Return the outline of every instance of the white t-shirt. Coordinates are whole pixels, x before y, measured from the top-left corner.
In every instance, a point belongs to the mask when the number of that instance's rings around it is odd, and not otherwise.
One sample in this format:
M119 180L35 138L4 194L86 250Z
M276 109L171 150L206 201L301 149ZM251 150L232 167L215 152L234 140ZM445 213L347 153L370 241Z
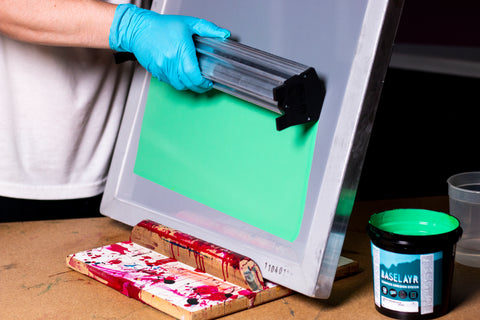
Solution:
M89 197L101 193L104 187L110 162L130 83L133 64L127 63L115 65L112 50L39 46L13 40L0 34L0 196L34 199L68 199ZM109 1L117 3L129 1Z

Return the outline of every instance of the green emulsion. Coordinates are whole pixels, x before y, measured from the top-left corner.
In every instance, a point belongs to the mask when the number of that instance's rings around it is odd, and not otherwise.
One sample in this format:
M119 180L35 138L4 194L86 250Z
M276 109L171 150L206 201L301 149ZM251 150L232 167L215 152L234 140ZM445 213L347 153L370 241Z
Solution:
M138 175L253 226L289 241L294 241L298 235L302 221L317 129L317 125L304 125L291 127L280 132L275 129L275 120L279 115L229 95L213 90L204 94L175 90L167 84L152 79L147 99L134 171Z
M454 217L444 213L420 209L396 209L375 214L371 216L369 223L380 230L401 235L414 236L423 236L443 234L453 231L459 227L459 221Z

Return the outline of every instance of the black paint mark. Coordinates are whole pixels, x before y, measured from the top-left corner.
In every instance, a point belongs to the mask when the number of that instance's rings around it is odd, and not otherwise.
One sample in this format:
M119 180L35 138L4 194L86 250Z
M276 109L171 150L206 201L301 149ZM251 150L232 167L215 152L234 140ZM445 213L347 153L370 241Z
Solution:
M197 305L199 303L197 299L195 298L189 298L188 300L187 298L187 303L191 305Z

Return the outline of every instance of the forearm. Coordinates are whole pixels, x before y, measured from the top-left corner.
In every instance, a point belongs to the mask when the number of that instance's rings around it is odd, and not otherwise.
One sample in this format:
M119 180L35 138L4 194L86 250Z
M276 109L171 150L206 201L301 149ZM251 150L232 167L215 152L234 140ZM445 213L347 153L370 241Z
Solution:
M109 48L109 31L117 6L96 0L3 0L0 9L0 32L12 38L22 41L46 45L100 48Z
M0 6L0 33L21 41L44 45L97 48L109 48L116 51L125 51L133 53L141 65L155 77L170 84L178 90L190 89L197 92L204 92L212 88L212 83L201 75L192 36L196 34L200 36L227 38L230 32L217 26L211 22L194 17L162 15L152 11L142 9L130 4L114 5L96 0L3 0Z

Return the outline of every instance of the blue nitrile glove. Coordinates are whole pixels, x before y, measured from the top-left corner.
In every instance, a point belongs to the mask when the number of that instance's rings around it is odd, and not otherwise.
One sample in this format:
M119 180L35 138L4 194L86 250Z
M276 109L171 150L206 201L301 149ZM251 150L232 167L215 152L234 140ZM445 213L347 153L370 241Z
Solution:
M139 8L130 4L123 4L118 6L115 12L114 19L110 29L109 44L113 50L121 52L130 52L134 54L140 64L155 77L170 84L178 90L190 89L199 93L207 91L212 87L212 83L201 75L199 67L192 35L196 34L201 36L226 38L230 36L230 31L218 27L214 24L205 20L186 16L162 15L152 11Z

